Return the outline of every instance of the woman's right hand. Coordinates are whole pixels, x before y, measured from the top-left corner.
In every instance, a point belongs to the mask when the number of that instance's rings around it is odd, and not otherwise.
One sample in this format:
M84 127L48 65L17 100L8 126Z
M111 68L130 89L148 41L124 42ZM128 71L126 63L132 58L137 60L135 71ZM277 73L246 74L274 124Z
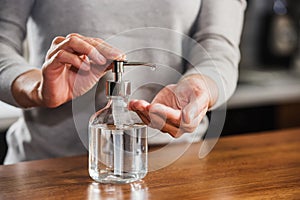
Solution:
M97 38L86 37L78 34L71 34L66 37L57 37L53 40L50 48L47 53L44 63L41 70L31 70L21 75L14 81L12 89L13 95L19 104L24 107L40 106L51 107L51 108L59 106L74 98L84 94L94 86L101 77L105 74L106 70L110 68L111 60L125 60L125 55L118 49L111 46L102 40ZM27 98L21 98L25 96Z

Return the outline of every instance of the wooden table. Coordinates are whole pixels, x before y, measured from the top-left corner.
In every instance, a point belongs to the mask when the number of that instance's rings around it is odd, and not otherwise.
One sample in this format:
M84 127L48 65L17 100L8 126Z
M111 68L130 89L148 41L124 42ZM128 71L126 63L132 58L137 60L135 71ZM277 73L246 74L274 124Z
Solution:
M294 129L275 132L259 133L221 138L212 152L202 160L198 159L199 144L193 144L180 159L171 165L158 171L150 172L142 182L124 185L102 185L94 182L89 178L87 170L87 157L83 156L53 159L20 163L13 165L0 167L0 199L6 200L15 199L96 199L153 199L157 200L164 199L300 199L300 129Z

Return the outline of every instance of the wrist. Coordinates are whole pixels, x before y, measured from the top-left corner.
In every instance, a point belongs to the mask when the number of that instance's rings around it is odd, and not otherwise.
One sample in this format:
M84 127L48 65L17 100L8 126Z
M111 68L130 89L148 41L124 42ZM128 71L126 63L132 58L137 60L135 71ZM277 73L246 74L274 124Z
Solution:
M26 108L42 106L42 101L40 89L42 76L40 70L36 69L34 69L26 72L17 77L14 81L11 88L13 97L14 97L16 102L18 103L20 107Z

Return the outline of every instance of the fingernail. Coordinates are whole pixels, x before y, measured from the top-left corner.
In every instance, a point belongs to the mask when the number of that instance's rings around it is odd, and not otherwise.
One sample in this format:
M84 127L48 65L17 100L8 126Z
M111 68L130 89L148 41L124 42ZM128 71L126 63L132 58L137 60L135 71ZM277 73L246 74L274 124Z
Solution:
M99 53L97 57L98 61L99 64L104 65L106 62L106 58L102 55Z
M117 49L112 48L112 49L109 50L109 57L110 57L114 60L116 60L121 61L126 59L126 58L125 54L121 51Z
M89 60L88 56L84 55L80 56L81 60L87 64L89 64Z
M90 65L85 62L82 62L81 68L84 70L88 71L89 69L90 71Z

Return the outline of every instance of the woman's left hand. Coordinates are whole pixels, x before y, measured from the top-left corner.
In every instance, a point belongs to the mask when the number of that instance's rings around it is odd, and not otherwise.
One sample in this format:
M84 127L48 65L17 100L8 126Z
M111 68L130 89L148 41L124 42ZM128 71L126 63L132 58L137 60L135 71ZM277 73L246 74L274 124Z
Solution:
M175 138L179 137L184 133L192 133L197 127L205 115L209 107L211 107L215 102L217 98L217 88L214 82L210 79L201 75L189 75L176 84L168 85L159 92L151 103L149 103L143 100L132 100L129 104L129 109L136 112L144 122L151 127L168 133Z

